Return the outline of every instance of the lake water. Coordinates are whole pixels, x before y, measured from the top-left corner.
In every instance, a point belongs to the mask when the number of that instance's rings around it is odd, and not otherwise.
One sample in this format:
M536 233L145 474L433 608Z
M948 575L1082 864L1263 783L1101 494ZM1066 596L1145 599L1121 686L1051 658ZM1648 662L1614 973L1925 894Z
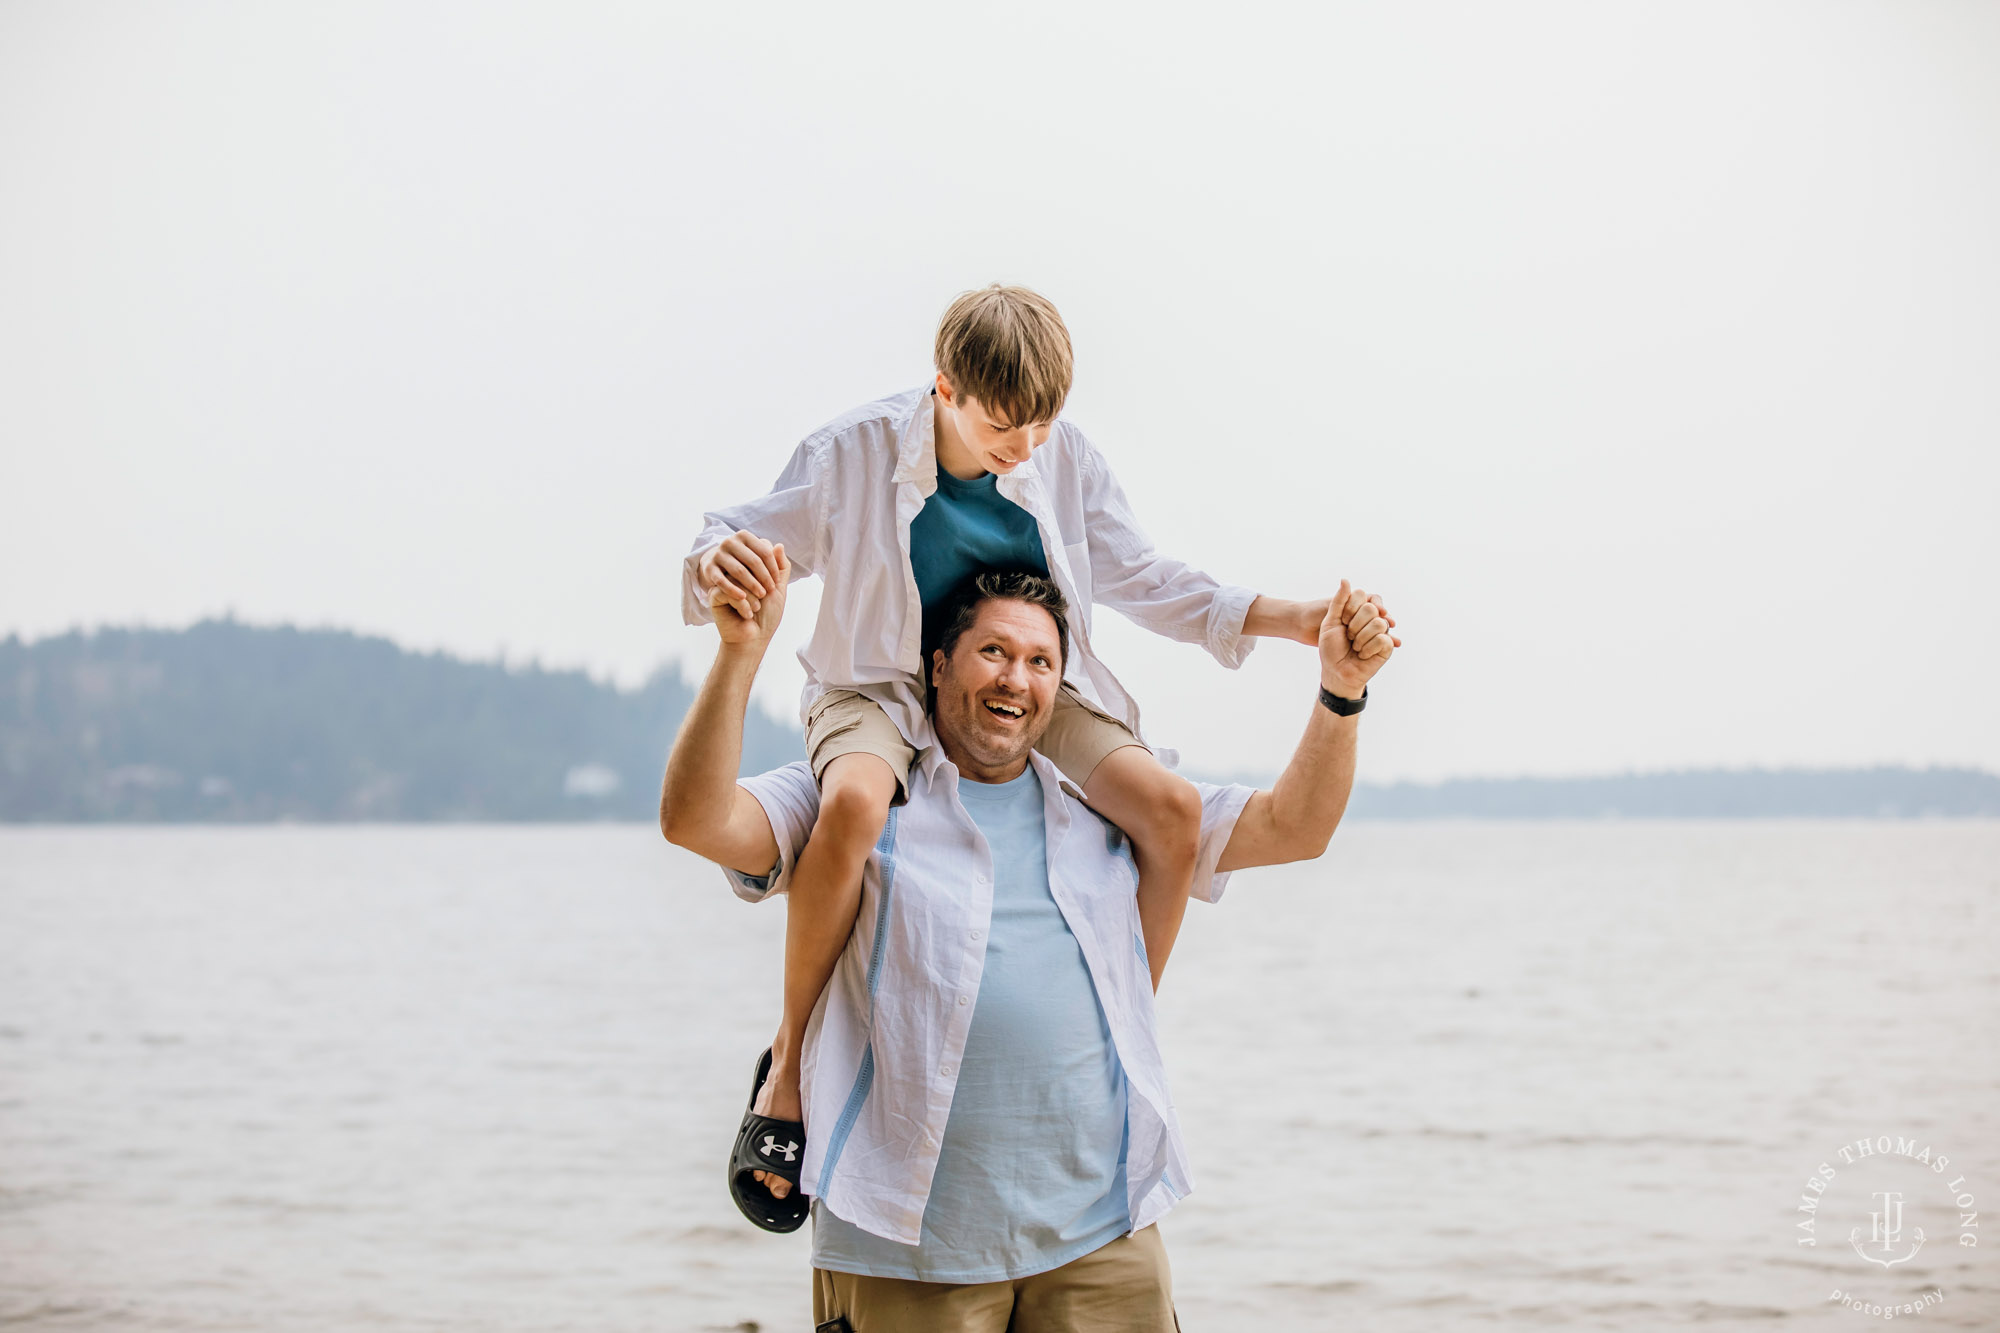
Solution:
M1161 998L1164 1046L1194 1164L1196 1192L1163 1223L1185 1329L1864 1328L1882 1321L1827 1300L1836 1288L1880 1304L1942 1290L1919 1327L2000 1329L2000 823L1615 823L1352 825L1319 863L1240 874L1220 906L1193 905ZM806 1234L773 1238L739 1220L720 1183L753 1057L772 1028L783 907L741 904L713 871L639 827L0 829L0 1326L33 1330L790 1330L810 1327ZM1865 1262L1848 1240L1891 1189L1928 1240L1906 1263ZM1893 1152L1842 1162L1839 1147L1893 1135L1952 1159L1937 1175ZM1839 1169L1810 1249L1797 1244L1798 1203L1820 1162ZM1956 1179L1984 1216L1967 1231L1944 1183Z

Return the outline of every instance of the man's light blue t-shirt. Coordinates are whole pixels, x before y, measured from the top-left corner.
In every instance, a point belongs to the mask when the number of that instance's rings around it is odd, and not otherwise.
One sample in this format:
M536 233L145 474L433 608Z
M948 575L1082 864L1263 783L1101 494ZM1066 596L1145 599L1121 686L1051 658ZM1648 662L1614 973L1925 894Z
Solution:
M921 1281L965 1283L1007 1280L1044 1272L1089 1253L1129 1231L1126 1167L1126 1095L1124 1074L1081 950L1052 895L1048 883L1042 788L1032 766L1014 781L992 785L961 779L958 794L990 846L994 867L994 903L984 968L918 1245L908 1246L868 1233L814 1204L814 1267Z

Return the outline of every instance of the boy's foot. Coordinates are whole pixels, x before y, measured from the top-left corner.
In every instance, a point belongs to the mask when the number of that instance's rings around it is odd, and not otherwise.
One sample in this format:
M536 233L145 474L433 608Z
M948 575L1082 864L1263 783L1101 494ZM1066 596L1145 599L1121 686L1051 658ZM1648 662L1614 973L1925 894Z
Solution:
M773 1056L768 1049L758 1055L753 1075L752 1091L729 1152L726 1185L733 1202L746 1219L763 1230L782 1234L796 1231L808 1220L810 1200L796 1188L803 1168L804 1128L800 1122L761 1115L751 1108L769 1078ZM790 1197L777 1197L770 1191L771 1180L787 1178L791 1184Z
M803 1119L798 1066L790 1061L782 1061L774 1048L772 1066L751 1108L758 1114L778 1119L798 1121ZM787 1198L792 1189L792 1183L775 1174L758 1171L752 1173L754 1178L766 1185L775 1199Z

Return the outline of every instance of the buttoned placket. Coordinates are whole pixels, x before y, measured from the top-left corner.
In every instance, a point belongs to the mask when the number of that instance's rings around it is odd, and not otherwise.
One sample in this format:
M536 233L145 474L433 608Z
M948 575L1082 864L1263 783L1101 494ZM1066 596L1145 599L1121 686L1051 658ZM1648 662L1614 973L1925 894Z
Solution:
M976 998L982 982L992 918L996 871L990 844L958 794L958 784L966 780L950 761L937 756L929 766L928 782L944 785L949 807L962 835L969 835L972 870L969 880L972 891L964 901L965 940L958 948L960 963L953 984L954 1001L946 1011L942 1046L931 1083L930 1122L927 1127L926 1146L935 1148L941 1140L955 1091L961 1061L976 1010Z
M910 434L900 448L898 466L894 474L897 484L897 536L903 559L906 594L906 608L903 633L898 648L899 664L921 681L929 679L921 650L922 613L921 596L915 575L911 544L911 525L937 487L934 436L934 400L925 397L907 426Z
M1068 875L1063 870L1062 855L1073 824L1071 814L1062 798L1064 783L1059 779L1054 783L1044 783L1052 789L1045 792L1046 862L1051 894L1084 955L1093 976L1111 980L1110 961L1102 956L1100 932L1077 898ZM1113 995L1100 994L1099 999L1116 1029L1118 1015L1109 1012L1118 1002L1125 988L1119 986Z

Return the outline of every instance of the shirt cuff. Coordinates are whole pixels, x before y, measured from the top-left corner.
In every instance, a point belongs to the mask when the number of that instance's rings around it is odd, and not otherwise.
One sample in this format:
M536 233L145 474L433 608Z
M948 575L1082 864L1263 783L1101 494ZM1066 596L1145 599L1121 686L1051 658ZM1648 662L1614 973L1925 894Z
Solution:
M721 867L733 890L739 898L752 903L759 902L769 895L781 869L781 864L762 876L752 876L728 867Z
M1234 669L1240 666L1255 646L1255 637L1243 634L1248 611L1258 595L1252 588L1223 584L1213 596L1206 626L1207 646L1212 655L1226 668Z
M712 608L701 595L699 585L699 562L711 547L701 547L684 559L682 587L682 607L684 623L690 625L700 625L712 623L714 619Z

